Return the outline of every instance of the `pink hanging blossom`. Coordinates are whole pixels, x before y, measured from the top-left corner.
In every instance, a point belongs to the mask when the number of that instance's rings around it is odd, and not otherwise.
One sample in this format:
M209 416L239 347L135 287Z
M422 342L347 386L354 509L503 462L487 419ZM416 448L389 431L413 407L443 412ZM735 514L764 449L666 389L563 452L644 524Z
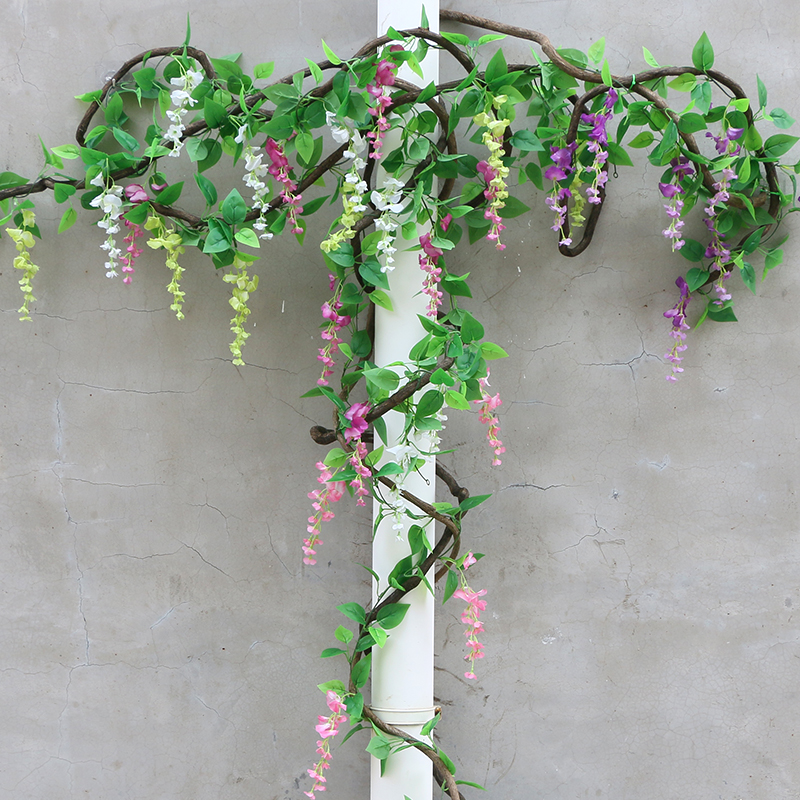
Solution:
M385 114L386 109L392 102L387 90L394 84L396 67L394 63L386 59L381 59L378 64L374 81L367 85L367 92L375 101L375 106L369 108L369 113L376 118L376 129L368 132L367 137L373 141L373 147L369 157L378 161L382 156L383 140L386 132L391 126ZM394 45L390 47L390 51L395 52L403 49L401 45Z
M334 275L329 275L331 289L335 291L332 299L322 305L321 309L323 318L328 322L327 327L322 331L321 336L327 343L323 348L319 348L318 360L323 363L323 371L317 382L320 386L328 385L328 379L333 372L335 364L333 357L339 350L339 346L342 341L338 335L342 328L350 324L351 318L347 315L340 315L338 312L342 305L340 298L343 282L336 286L336 279Z
M371 407L368 402L353 403L343 415L350 422L350 426L345 430L344 435L347 440L354 439L360 439L363 433L367 430L368 424L365 418Z
M365 506L364 497L369 496L370 493L364 483L364 479L369 479L372 475L370 468L364 463L368 453L366 446L360 439L353 439L354 449L349 458L349 462L355 471L356 475L354 479L349 484L354 490L357 506Z
M291 232L297 234L302 233L303 229L300 224L297 217L303 210L301 203L302 195L296 194L297 184L291 179L289 163L282 146L272 138L268 138L264 146L264 150L272 162L267 170L283 187L279 194L287 208L287 215L291 226Z
M469 668L465 675L467 679L476 679L474 672L474 662L484 657L484 645L478 641L478 635L485 629L480 619L480 613L486 609L486 601L481 599L488 592L484 589L476 592L471 589L467 583L463 571L461 577L461 587L453 593L453 596L464 601L468 604L466 609L462 612L461 621L467 626L466 635L468 652L464 659L469 662ZM463 567L464 571L477 561L471 552L464 558Z
M343 713L345 705L342 697L330 689L326 694L326 699L328 707L332 713L329 717L318 716L318 724L314 727L320 737L317 741L317 748L316 752L320 757L315 766L306 771L315 781L310 791L305 791L304 794L313 800L315 800L315 793L325 791L326 779L322 773L329 768L332 755L330 751L330 743L332 738L338 734L339 725L347 721L347 716Z
M691 329L686 320L686 309L691 298L687 282L681 275L675 282L681 293L680 299L673 308L663 313L664 317L672 320L672 327L670 334L674 341L671 351L665 354L665 359L672 363L672 374L666 376L666 380L670 382L676 382L679 374L683 372L683 368L679 366L683 358L678 354L685 351L688 347L684 343L687 330Z
M443 255L443 251L432 244L430 234L426 233L419 237L419 242L422 248L422 252L419 257L420 268L426 273L422 292L429 297L428 309L426 315L435 319L437 317L438 309L442 302L443 293L439 289L439 284L441 280L442 268L438 266L438 260Z
M319 537L321 524L333 519L335 515L330 509L330 504L339 501L345 492L345 481L334 481L335 473L332 473L324 463L320 461L316 465L321 472L317 480L323 487L309 493L308 497L313 500L312 505L315 513L308 517L307 531L309 535L304 541L302 549L304 553L303 562L308 565L315 564L316 546L324 543Z
M487 376L479 379L481 394L481 399L472 401L480 405L479 418L482 423L488 424L487 439L494 452L493 466L502 464L499 456L506 451L499 437L500 429L500 423L494 411L503 403L498 393L491 397L487 391L489 374L490 374L487 368Z

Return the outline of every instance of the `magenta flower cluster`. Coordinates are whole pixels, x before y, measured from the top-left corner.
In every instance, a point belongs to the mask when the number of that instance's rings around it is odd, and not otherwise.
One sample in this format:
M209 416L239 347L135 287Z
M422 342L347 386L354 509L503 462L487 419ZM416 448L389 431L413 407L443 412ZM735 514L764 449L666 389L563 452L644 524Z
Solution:
M487 391L489 374L487 369L487 376L479 379L481 394L481 399L472 402L480 404L479 417L481 422L488 425L487 439L494 452L493 466L502 464L499 456L506 451L499 437L500 423L494 411L503 403L498 393L491 397Z
M131 222L123 217L123 221L129 232L123 239L128 244L125 255L120 258L121 270L124 274L123 283L132 284L132 276L135 272L134 265L136 259L142 254L142 250L135 243L136 239L144 236L144 231L140 225ZM130 184L124 188L124 195L131 203L138 204L149 200L149 196L142 186L137 184Z
M500 234L506 227L502 222L499 211L505 204L502 200L509 194L505 189L505 183L501 180L497 169L485 160L477 163L477 170L483 177L487 185L483 193L488 203L484 216L491 225L490 232L485 236L489 240L495 242L496 249L502 250L507 246L500 241Z
M608 152L604 147L608 144L607 131L607 126L613 115L613 108L618 98L618 93L614 88L610 88L605 97L602 106L602 110L595 113L581 115L581 121L593 128L588 134L589 143L587 148L594 156L593 162L588 169L595 174L591 186L586 189L587 201L591 204L597 204L601 203L600 190L606 184L608 177L605 165L608 159Z
M481 599L488 592L484 589L476 592L469 587L462 572L462 586L454 592L453 596L467 603L467 608L462 612L461 622L467 626L466 633L468 652L464 659L469 662L469 668L464 674L467 679L476 679L474 672L474 662L484 657L484 646L478 639L478 635L485 629L480 619L480 613L486 609L486 601ZM463 570L466 571L476 560L470 551L465 558L463 564Z
M322 362L323 366L322 374L317 381L318 385L328 385L328 379L333 372L335 364L333 357L338 351L342 340L338 336L342 328L350 324L351 318L347 315L341 315L337 312L343 307L340 298L342 284L336 285L336 276L329 274L330 288L335 291L331 300L323 304L321 308L322 316L327 322L327 327L322 331L321 336L327 343L323 348L319 348L318 360Z
M345 492L345 482L334 480L335 476L324 463L320 461L316 465L321 473L318 477L318 482L323 484L322 488L310 492L308 496L312 501L314 514L308 517L307 533L310 535L304 539L303 548L304 555L303 562L308 565L315 565L316 546L324 543L319 537L321 524L333 519L335 515L330 509L330 504L339 501Z
M663 196L671 202L663 205L671 222L668 228L662 231L663 235L671 241L672 250L676 251L683 247L685 242L681 235L685 222L680 218L684 207L684 201L678 195L685 193L680 184L681 180L694 174L694 168L686 157L682 156L671 160L672 178L669 183L659 182L659 189Z
M292 179L290 175L289 161L285 154L282 146L272 138L268 138L264 146L265 151L271 162L268 171L282 186L280 196L288 209L287 214L292 233L298 234L304 232L297 217L303 210L301 204L302 196L295 193L297 189L297 185Z
M434 319L437 317L438 309L442 302L443 293L438 289L441 280L442 268L438 266L439 258L443 255L443 251L432 244L430 233L426 233L419 237L419 242L422 249L419 258L419 264L426 276L424 280L422 291L429 299L426 315Z
M330 751L330 743L333 737L337 735L340 725L347 721L347 716L343 713L346 709L343 698L334 691L330 690L325 694L328 707L332 713L329 717L318 716L318 723L315 728L320 737L317 743L317 753L320 757L314 767L307 770L308 774L314 779L314 783L310 791L305 791L304 794L313 800L315 800L315 793L325 791L326 779L322 773L329 768L332 755Z
M670 334L674 341L671 349L664 358L672 363L672 374L666 376L666 380L672 382L677 381L677 376L684 370L680 365L683 357L679 354L686 350L687 346L684 342L686 338L686 331L691 328L686 321L686 309L691 299L688 285L685 279L681 275L675 282L681 293L679 300L673 308L663 313L665 317L672 320L672 327Z
M365 462L368 452L365 444L361 441L361 437L368 427L366 417L371 407L369 403L353 403L344 414L345 419L351 424L345 429L344 434L346 440L354 447L348 459L350 465L354 470L356 474L350 485L357 499L356 506L365 506L364 497L369 496L369 492L363 480L371 478L372 472Z
M394 85L396 65L387 59L381 59L378 64L374 81L368 84L366 88L369 95L375 99L375 106L369 108L369 113L376 118L376 126L375 130L368 132L366 136L374 142L370 156L377 161L382 157L382 150L385 133L391 126L385 114L386 109L392 102L387 89ZM393 45L389 50L393 52L403 49L401 45Z

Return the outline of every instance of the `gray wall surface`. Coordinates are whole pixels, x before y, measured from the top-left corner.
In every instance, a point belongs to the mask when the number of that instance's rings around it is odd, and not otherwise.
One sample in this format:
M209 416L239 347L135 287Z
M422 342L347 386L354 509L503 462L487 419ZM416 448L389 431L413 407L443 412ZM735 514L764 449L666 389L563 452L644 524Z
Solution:
M490 556L473 569L475 586L487 587L486 652L476 683L463 680L461 612L452 602L438 611L436 694L444 709L439 741L459 766L459 777L485 783L487 799L786 800L800 798L800 555L797 496L799 223L790 217L786 262L752 295L733 277L739 324L705 325L689 334L684 376L676 386L665 382L668 323L661 314L675 302L674 280L689 264L666 246L657 171L641 155L633 168L619 169L593 247L574 260L557 255L543 196L528 184L520 191L534 211L510 222L503 254L484 243L459 249L453 267L473 273L473 309L511 358L494 364L491 385L501 393L504 464L493 469L477 415L450 414L445 444L461 448L444 459L471 490L495 495L466 519L466 540ZM247 800L303 797L314 752L316 716L326 708L315 684L342 674L317 654L333 644L337 602L369 600L368 574L370 519L342 502L314 567L302 567L300 546L321 451L307 436L309 425L328 422L323 403L299 397L316 383L319 309L329 290L316 245L330 219L318 221L302 250L288 236L263 250L244 368L230 364L228 290L209 262L186 255L186 320L178 323L170 311L162 253L145 252L131 287L106 280L93 215L59 238L54 231L63 208L41 197L33 323L18 323L19 294L9 237L0 241L3 431L0 440L0 797L12 799ZM83 108L72 96L96 88L123 60L150 47L182 43L189 9L195 45L219 56L242 51L244 66L275 59L278 76L322 56L320 37L345 56L374 34L373 2L123 3L7 0L0 35L0 167L34 177L42 156L36 133L50 146L69 143ZM800 114L798 15L794 0L655 3L595 0L464 3L461 9L545 32L557 46L587 47L604 34L612 72L643 70L642 44L662 63L690 63L692 46L705 29L715 47L717 64L755 96L757 72L770 90L769 106ZM366 740L355 738L334 753L329 800L367 796ZM531 60L527 45L509 42L509 60ZM186 164L165 164L176 177ZM443 58L443 78L456 74ZM243 185L233 169L228 186Z

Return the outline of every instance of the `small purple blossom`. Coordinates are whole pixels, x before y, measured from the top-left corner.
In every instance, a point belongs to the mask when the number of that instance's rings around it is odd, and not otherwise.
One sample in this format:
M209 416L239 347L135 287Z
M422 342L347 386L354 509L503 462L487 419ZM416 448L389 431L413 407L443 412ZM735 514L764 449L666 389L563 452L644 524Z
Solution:
M683 357L679 354L686 350L687 346L684 342L686 338L686 332L691 328L686 321L686 309L691 299L688 284L683 277L679 276L675 283L680 291L680 298L673 308L663 313L664 317L671 320L672 326L669 334L674 340L671 350L665 354L664 358L672 363L672 373L666 376L666 380L670 382L677 382L677 376L684 371L680 365Z

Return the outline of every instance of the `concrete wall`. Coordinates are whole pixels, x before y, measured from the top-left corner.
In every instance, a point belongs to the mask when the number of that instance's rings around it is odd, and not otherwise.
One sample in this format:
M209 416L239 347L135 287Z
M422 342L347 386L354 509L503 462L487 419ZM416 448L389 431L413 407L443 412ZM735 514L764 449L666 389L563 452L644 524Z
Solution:
M681 383L666 384L667 324L661 313L675 302L674 280L688 265L665 246L657 172L642 160L619 172L592 249L573 261L556 254L543 197L524 187L534 212L510 223L502 255L483 244L459 251L458 269L473 270L474 308L511 357L495 366L491 383L501 394L505 463L493 470L478 419L451 414L447 444L464 446L447 460L464 484L496 495L467 519L468 541L490 556L475 569L476 584L487 588L486 648L477 684L464 681L458 608L439 612L437 694L446 712L438 730L462 777L485 783L488 798L786 800L799 797L798 458L798 224L785 261L753 298L734 278L740 323L692 330ZM339 621L335 603L369 598L366 574L351 561L369 561L370 519L343 507L330 525L317 567L302 567L300 547L319 452L306 430L328 416L320 402L298 399L317 379L318 310L328 291L312 233L304 252L287 239L264 251L245 368L229 364L227 288L207 261L186 257L187 318L179 324L169 310L161 255L143 255L132 287L104 279L98 233L87 214L70 234L55 236L60 207L41 201L34 322L21 324L11 242L0 242L3 357L0 508L3 620L0 626L0 797L12 799L245 800L301 797L314 751L314 723L325 706L314 684L336 676L333 663L317 659ZM37 133L51 146L69 142L82 107L71 97L94 88L126 58L149 47L182 42L187 4L7 0L0 33L1 167L34 176L41 162ZM799 113L797 12L793 0L684 2L464 2L460 8L546 32L557 45L586 47L603 34L613 72L642 70L642 44L662 63L689 63L692 45L704 29L715 46L718 66L754 93L757 72L770 89L770 105ZM219 56L242 50L247 66L275 58L280 75L321 54L320 36L342 55L354 51L376 28L372 2L223 3L192 2L193 43ZM364 797L368 789L363 739L335 751L329 799ZM529 59L528 47L511 44L511 58Z

